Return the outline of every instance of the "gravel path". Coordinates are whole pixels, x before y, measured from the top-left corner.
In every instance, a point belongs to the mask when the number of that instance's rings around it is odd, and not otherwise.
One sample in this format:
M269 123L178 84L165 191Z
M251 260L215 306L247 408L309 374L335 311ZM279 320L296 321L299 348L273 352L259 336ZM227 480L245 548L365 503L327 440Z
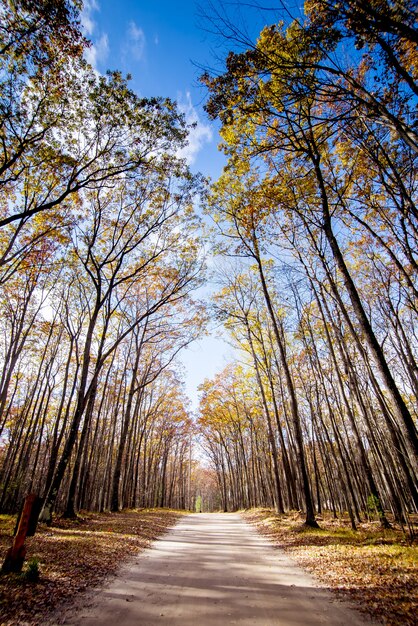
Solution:
M285 554L271 545L266 538L261 536L237 514L194 514L183 518L169 533L154 543L152 547L136 557L122 568L117 578L91 596L84 608L63 616L59 623L81 626L150 626L158 625L183 626L219 626L237 624L241 626L361 626L372 624L354 610L337 600L302 570Z

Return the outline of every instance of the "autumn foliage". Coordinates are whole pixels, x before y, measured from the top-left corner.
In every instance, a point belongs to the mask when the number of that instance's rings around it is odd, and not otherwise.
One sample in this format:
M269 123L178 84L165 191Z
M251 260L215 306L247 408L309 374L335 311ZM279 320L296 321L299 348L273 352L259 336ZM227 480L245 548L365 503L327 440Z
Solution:
M412 538L415 532L410 518L418 508L417 367L417 156L416 99L417 91L416 12L412 2L306 2L304 19L284 20L264 27L255 41L218 13L211 23L235 43L220 72L205 73L202 80L210 92L206 111L219 122L227 164L207 199L206 210L213 220L216 251L233 259L221 269L213 310L239 352L240 362L203 386L201 425L206 445L218 472L226 510L256 505L274 506L279 513L292 509L305 510L305 523L314 527L316 515L329 508L336 515L347 511L353 529L373 512L388 528L387 510Z
M0 4L0 511L14 515L27 492L37 492L43 500L41 519L51 524L54 512L74 521L81 509L90 515L87 527L104 524L92 513L151 507L195 508L197 501L208 509L274 508L278 515L301 510L306 531L328 564L326 526L339 518L349 519L353 542L342 547L361 578L358 556L366 525L377 523L388 538L414 543L418 505L418 364L417 309L418 236L417 15L413 0L306 1L303 16L267 23L254 40L219 13L211 21L231 46L220 72L206 72L201 79L208 91L207 113L219 123L226 165L219 179L210 185L179 157L190 130L174 101L158 97L140 98L118 70L100 76L82 56L88 46L79 25L81 3L68 0L3 0ZM237 360L202 385L198 420L191 413L176 355L205 331L209 308L236 348ZM201 206L213 223L213 252L221 259L217 292L209 306L197 301L196 291L205 282ZM382 589L391 583L388 565L373 565L373 548L364 550L373 573L364 596L369 597L380 569ZM79 539L78 527L62 524L50 531L71 560L63 535L69 530ZM205 468L191 457L194 444L202 445ZM48 532L45 528L36 540L48 550ZM82 534L94 567L101 568L90 552L88 534ZM80 547L74 560L68 571L79 568ZM400 578L393 574L393 588L400 589ZM390 614L392 599L381 599ZM117 516L106 513L111 529ZM404 604L405 621L413 613Z

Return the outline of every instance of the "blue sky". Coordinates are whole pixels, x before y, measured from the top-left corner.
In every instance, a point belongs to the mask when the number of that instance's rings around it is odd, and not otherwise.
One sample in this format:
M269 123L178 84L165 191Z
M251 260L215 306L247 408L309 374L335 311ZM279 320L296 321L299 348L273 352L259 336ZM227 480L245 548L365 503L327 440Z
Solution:
M201 10L195 0L182 0L178 2L165 0L121 0L117 3L112 0L85 0L82 21L86 36L91 40L92 44L86 55L89 62L101 73L105 73L107 69L118 70L132 75L131 88L144 97L151 96L169 97L177 101L188 121L197 124L191 135L186 155L192 169L216 180L221 172L225 158L216 150L219 140L216 125L208 120L203 109L205 91L198 81L204 67L219 67L221 58L225 55L225 43L208 32L210 25L201 18ZM192 407L197 409L198 399L197 388L207 377L211 378L233 358L232 348L213 334L195 343L182 355L186 376L186 390L192 402ZM271 11L262 14L244 9L244 19L256 36L266 21L275 21ZM231 16L238 23L241 19L235 3L222 5L227 6ZM271 2L269 6L277 6L277 2ZM268 6L269 2L262 2L263 6Z
M189 159L193 168L215 178L220 174L224 158L217 150L218 138L215 125L207 119L203 109L206 92L198 80L204 68L221 67L221 60L232 43L213 35L211 23L202 17L202 10L214 15L212 9L201 9L202 5L207 6L207 2L192 0L121 0L117 3L112 0L84 0L82 22L86 34L93 44L86 54L88 61L102 74L108 69L121 71L132 75L131 87L142 96L156 96L169 97L176 100L191 122L195 122L197 126L190 139ZM252 37L256 37L263 25L279 18L276 12L267 7L277 7L280 1L262 0L261 5L266 9L261 12L254 8L255 0L253 4L245 2L217 2L220 11L226 10L233 21L245 30L249 30Z
M86 0L84 8L82 22L86 33L93 44L87 54L87 58L97 70L103 73L108 69L117 69L132 75L131 86L139 95L169 97L176 100L189 121L198 124L191 137L188 158L193 168L217 178L222 165L222 158L217 149L218 140L214 126L207 120L203 111L204 89L199 83L199 76L202 72L195 64L205 66L212 56L207 34L199 26L198 8L193 0L178 2L124 0L116 4L113 0Z

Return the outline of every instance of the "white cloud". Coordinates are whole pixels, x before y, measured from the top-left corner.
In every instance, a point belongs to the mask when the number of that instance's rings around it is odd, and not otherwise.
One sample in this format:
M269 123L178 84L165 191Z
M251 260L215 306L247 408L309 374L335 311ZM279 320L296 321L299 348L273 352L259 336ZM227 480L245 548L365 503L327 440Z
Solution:
M93 13L100 11L100 6L97 0L84 0L83 9L81 15L81 22L85 35L90 39L91 43L90 47L85 50L84 55L86 60L96 71L98 68L98 64L106 62L109 52L109 41L107 33L96 33L97 25L93 17Z
M105 32L101 37L92 44L90 48L86 49L85 54L85 58L96 70L98 64L105 62L108 56L109 52L109 44L108 37Z
M145 49L146 40L144 32L141 28L136 25L134 21L130 21L127 32L127 51L137 60L141 60L143 57Z
M205 144L211 142L213 134L211 128L203 123L201 121L196 110L192 105L190 93L188 91L186 95L186 100L182 102L180 96L178 106L180 111L184 114L187 124L194 124L193 128L190 128L187 145L178 152L178 156L185 159L190 166L195 161L197 154L201 151Z
M92 14L100 10L99 3L95 0L85 0L83 4L83 9L81 15L81 24L86 35L86 36L90 37L93 33L95 29L96 24L92 17Z

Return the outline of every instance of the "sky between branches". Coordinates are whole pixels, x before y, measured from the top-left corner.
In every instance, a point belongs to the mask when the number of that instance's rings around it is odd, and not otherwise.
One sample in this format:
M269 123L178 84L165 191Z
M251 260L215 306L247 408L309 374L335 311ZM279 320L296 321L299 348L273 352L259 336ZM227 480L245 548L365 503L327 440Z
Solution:
M219 137L216 125L209 121L204 110L206 92L198 79L206 68L221 67L222 60L232 43L213 33L209 17L217 10L255 38L264 25L280 18L276 12L277 2L262 2L263 10L243 2L221 3L216 9L203 7L194 0L182 0L176 3L169 0L122 0L116 4L113 0L85 0L82 16L82 25L86 36L92 43L86 54L87 59L97 71L103 74L108 70L117 70L132 76L130 87L143 97L160 96L176 100L187 121L194 126L189 137L189 142L183 153L193 171L198 171L214 180L220 175L224 162L223 156L218 150ZM194 409L198 406L198 387L206 378L210 378L232 359L232 349L212 329L209 336L195 343L182 353L181 357L185 370L186 389ZM207 296L215 287L209 284L201 295ZM292 14L299 13L298 7L291 6Z

